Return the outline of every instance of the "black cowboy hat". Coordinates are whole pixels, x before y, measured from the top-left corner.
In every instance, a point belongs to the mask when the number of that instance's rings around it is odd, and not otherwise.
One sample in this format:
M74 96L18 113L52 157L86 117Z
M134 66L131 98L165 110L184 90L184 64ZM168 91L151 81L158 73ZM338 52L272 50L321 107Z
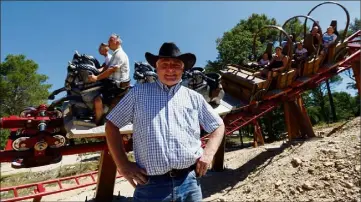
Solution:
M174 43L170 42L164 42L159 51L159 55L154 55L151 53L147 52L145 53L145 57L147 61L152 67L156 68L156 63L159 58L175 58L181 60L184 64L184 69L185 71L190 69L194 66L196 61L196 57L194 54L190 53L186 53L182 54L179 49Z

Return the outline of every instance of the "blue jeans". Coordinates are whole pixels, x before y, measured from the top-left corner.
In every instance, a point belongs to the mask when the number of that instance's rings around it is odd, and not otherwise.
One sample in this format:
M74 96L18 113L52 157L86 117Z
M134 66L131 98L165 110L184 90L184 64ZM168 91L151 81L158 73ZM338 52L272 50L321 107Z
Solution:
M196 176L195 171L192 171L186 174L172 178L172 177L164 175L160 176L149 176L147 184L141 185L137 185L134 194L133 199L135 202L148 201L158 201L156 202L165 201L181 201L198 202L202 200L202 193L200 184L199 180Z

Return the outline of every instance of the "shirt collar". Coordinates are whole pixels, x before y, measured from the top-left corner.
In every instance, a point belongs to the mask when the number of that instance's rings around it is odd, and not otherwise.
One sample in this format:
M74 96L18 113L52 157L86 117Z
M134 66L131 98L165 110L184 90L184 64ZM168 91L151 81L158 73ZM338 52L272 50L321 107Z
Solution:
M173 94L178 91L181 86L182 80L182 79L175 85L169 88L168 86L164 84L158 79L156 81L160 88L165 91L170 93L174 93Z
M114 54L123 48L120 46L115 50L114 50L113 54Z

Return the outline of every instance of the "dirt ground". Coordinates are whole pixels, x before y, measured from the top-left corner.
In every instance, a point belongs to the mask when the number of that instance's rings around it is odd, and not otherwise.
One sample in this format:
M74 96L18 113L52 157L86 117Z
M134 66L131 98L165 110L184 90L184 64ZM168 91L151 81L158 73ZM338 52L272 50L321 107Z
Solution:
M284 141L276 142L255 148L251 147L228 152L225 156L225 170L221 172L214 172L210 171L201 179L204 201L361 201L360 186L361 188L360 167L361 146L360 139L360 116L348 122L335 132L330 128L322 128L315 131L318 137L303 141L288 142ZM92 201L96 190L96 185L84 188L43 197L42 201ZM114 201L131 201L134 189L123 179L117 179L114 191Z

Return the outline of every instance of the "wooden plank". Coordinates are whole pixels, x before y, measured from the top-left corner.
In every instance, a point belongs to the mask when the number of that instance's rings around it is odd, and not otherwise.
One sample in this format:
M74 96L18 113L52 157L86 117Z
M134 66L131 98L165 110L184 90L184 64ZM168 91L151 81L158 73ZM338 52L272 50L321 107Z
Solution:
M117 168L110 154L109 154L108 150L106 150L101 152L100 165L98 175L96 194L95 200L96 202L111 201L113 200L113 195L115 180Z
M103 126L100 126L92 128L80 126L73 126L69 133L67 135L68 138L80 138L99 137L104 137L105 135L105 125L101 125ZM119 130L120 132L120 134L131 134L133 131L133 125L131 124L129 124Z

